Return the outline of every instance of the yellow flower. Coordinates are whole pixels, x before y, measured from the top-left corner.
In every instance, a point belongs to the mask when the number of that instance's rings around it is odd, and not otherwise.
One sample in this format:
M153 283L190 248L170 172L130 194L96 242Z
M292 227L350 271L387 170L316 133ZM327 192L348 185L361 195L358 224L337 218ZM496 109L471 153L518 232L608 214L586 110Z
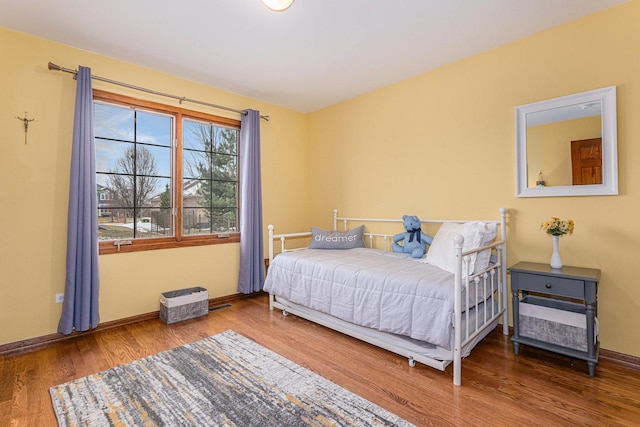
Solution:
M573 234L575 224L573 220L562 220L557 217L551 217L551 221L546 221L541 224L541 230L543 230L547 233L555 236L559 236L567 234Z

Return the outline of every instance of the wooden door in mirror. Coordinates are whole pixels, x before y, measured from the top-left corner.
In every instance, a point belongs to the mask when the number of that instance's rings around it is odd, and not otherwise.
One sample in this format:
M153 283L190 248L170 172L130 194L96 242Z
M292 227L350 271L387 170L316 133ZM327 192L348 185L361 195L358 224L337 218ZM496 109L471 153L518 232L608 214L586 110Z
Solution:
M602 138L592 138L588 139L571 141L572 182L572 185L589 185L602 184Z

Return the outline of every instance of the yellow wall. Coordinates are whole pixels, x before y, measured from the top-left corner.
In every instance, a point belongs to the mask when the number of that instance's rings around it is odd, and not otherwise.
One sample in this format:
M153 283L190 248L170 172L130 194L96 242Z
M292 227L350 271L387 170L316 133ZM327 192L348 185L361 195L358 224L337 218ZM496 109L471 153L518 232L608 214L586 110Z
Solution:
M550 238L538 229L541 222L553 215L576 220L575 235L560 239L563 263L603 269L599 310L602 347L640 357L640 340L632 325L640 323L640 290L632 268L640 241L640 229L636 213L640 207L640 170L629 166L633 159L640 159L640 122L634 119L640 115L640 0L636 0L386 87L313 114L306 115L51 42L0 29L0 94L0 131L3 135L0 162L0 289L0 344L54 333L61 307L53 303L53 295L63 290L68 173L75 83L69 75L45 70L48 60L73 69L79 64L91 67L94 74L154 89L238 108L255 108L272 117L271 123L262 123L262 157L265 225L273 222L281 232L298 231L312 225L329 227L333 207L350 216L398 217L411 212L425 218L496 218L500 207L510 208L508 264L523 260L548 262L551 252ZM516 198L514 106L612 85L617 85L620 196ZM103 322L157 310L160 291L194 285L208 287L213 298L235 292L238 245L227 245L101 256L101 312ZM29 129L29 144L24 146L21 123L13 118L26 112L37 120ZM94 87L111 90L116 88L96 83Z
M311 149L311 223L327 225L326 213L335 207L348 216L400 217L404 214L416 214L424 218L497 218L501 206L510 208L508 261L510 265L522 260L548 263L551 255L551 239L539 229L540 223L552 216L575 219L575 235L561 238L560 250L564 264L602 269L602 278L599 295L600 340L604 348L640 357L640 338L634 325L640 324L640 289L634 268L640 243L640 224L637 213L640 208L640 168L632 166L640 157L640 47L640 1L636 0L543 32L367 94L313 114L310 123ZM519 105L613 85L617 85L619 171L620 195L590 197L516 198L514 107Z
M93 74L164 92L239 109L252 108L271 116L271 122L261 121L264 213L264 223L287 224L295 231L308 225L307 203L308 169L304 159L308 158L308 116L300 113L173 77L162 73L0 28L0 142L0 317L0 345L50 334L56 331L62 304L54 304L54 294L63 292L65 277L66 224L73 115L76 83L70 74L46 70L48 61L74 70L79 65L91 67ZM236 293L239 251L239 244L218 245L100 256L100 314L103 322L146 313L158 310L160 292L183 287L200 286L207 288L212 298ZM128 90L94 80L94 88L106 90L166 103L175 101ZM28 144L24 144L23 124L13 117L24 117L25 110L34 121L29 125ZM187 108L238 118L237 114L185 104ZM290 194L297 194L293 204Z

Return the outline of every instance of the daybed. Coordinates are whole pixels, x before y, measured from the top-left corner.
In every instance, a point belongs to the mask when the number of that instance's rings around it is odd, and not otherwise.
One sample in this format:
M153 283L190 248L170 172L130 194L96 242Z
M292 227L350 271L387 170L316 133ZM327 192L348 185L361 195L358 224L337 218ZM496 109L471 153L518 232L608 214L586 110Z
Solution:
M361 218L339 218L335 209L332 232L313 227L311 232L274 234L274 227L269 224L269 268L264 288L270 295L270 309L279 308L286 314L291 313L406 357L412 367L416 361L443 371L453 361L453 383L461 385L461 362L482 339L495 328L502 317L503 334L508 334L506 274L506 209L501 209L500 219L489 221L462 221L432 220L422 221L423 231L435 236L425 258L415 259L409 254L390 251L391 235L389 226L402 227L401 220ZM280 254L274 258L274 243L278 239L281 243ZM312 243L307 247L300 246L309 236ZM375 227L387 230L381 233L373 232ZM340 222L344 231L337 231Z

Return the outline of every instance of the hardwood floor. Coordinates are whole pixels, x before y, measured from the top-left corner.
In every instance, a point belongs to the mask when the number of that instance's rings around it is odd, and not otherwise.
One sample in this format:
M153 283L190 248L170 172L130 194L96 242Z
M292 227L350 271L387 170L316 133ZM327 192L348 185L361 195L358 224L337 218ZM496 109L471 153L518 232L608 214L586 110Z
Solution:
M452 386L452 366L443 372L418 364L412 369L406 359L291 315L285 318L279 311L269 312L266 295L231 302L231 307L213 311L206 316L166 326L158 318L77 337L27 354L0 359L0 426L56 426L48 390L50 387L229 329L239 333L419 426L595 426L640 426L640 370L609 360L600 360L594 378L589 377L586 362L523 346L519 356L514 356L509 339L497 329L478 345L463 363L461 387Z

